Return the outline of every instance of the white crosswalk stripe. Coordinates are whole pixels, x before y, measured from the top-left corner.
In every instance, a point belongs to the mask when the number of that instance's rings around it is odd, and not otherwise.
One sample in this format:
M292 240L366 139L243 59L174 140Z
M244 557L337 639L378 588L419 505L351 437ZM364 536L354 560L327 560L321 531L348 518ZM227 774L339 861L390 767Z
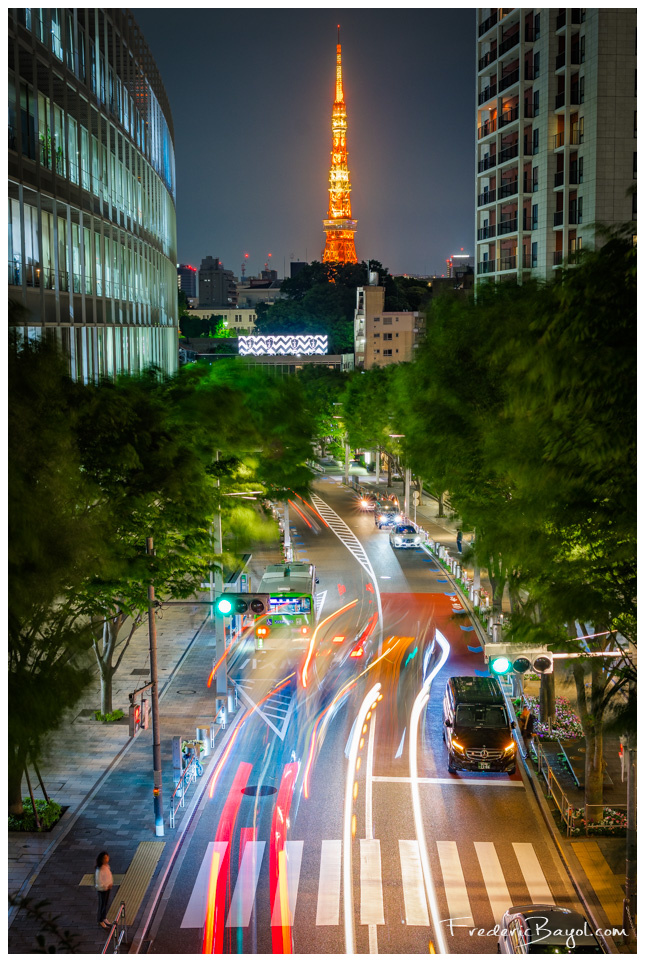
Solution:
M513 901L500 859L502 853L507 870L513 857L522 874L523 884L518 882L517 867L511 883L516 901L527 898L518 889L526 888L533 903L554 903L554 898L533 843L511 843L438 841L429 845L430 863L438 859L440 878L435 877L439 901L443 900L455 928L490 925L490 914L498 922ZM386 924L387 906L384 901L381 840L361 838L358 842L359 871L357 908L359 923L375 934L377 926ZM429 926L429 913L417 839L398 840L400 875L386 878L389 892L398 883L402 892L406 925ZM264 858L267 842L247 840L232 892L226 923L227 928L245 928L250 924L260 875L268 869L268 860ZM322 840L320 847L319 874L315 926L336 926L342 923L341 904L342 843L337 840ZM280 871L286 874L278 879L277 892L288 891L288 910L284 909L277 893L271 910L271 926L281 926L288 915L290 926L294 924L305 841L286 841ZM181 928L202 928L205 918L210 870L215 846L220 855L220 865L226 853L228 842L208 844L181 923ZM471 907L472 897L476 911Z

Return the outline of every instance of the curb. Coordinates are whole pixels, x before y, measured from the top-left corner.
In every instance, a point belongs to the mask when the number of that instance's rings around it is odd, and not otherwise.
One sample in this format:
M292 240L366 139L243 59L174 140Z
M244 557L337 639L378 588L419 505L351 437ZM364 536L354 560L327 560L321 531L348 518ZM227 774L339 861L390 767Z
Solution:
M65 827L44 851L35 869L22 884L15 895L24 896L28 894L33 884L44 867L59 845L66 837L86 807L114 769L131 748L139 732L129 738L91 788L83 799ZM159 694L159 701L163 697L188 654L207 622L206 617L190 641L170 675L165 679L163 687ZM12 906L8 913L8 927L9 929L20 908L16 906Z

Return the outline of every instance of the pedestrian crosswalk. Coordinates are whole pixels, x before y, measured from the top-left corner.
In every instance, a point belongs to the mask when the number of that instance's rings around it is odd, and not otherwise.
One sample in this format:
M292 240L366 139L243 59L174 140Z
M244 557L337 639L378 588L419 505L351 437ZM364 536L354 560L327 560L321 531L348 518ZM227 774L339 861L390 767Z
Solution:
M462 842L440 840L430 844L428 850L439 905L456 927L475 927L498 922L509 907L519 902L552 903L558 901L546 878L542 862L533 844L526 842L503 843L486 841ZM353 854L357 862L357 917L362 926L387 925L387 904L384 898L384 884L388 893L398 892L399 920L410 926L428 926L430 922L419 847L416 839L398 839L398 859L388 862L385 878L382 842L377 839L358 839ZM262 871L268 871L267 843L250 839L245 841L241 854L237 878L232 880L232 889L226 923L226 928L245 928L250 924ZM316 860L319 870L317 889L308 887L309 894L316 893L315 926L338 926L341 922L342 842L332 838L316 845ZM219 852L222 865L228 842L208 844L181 923L183 929L203 926L207 903L209 876L214 851ZM276 892L288 891L288 924L293 925L298 922L297 903L305 842L291 839L285 845ZM285 909L277 895L271 908L271 926L285 925Z

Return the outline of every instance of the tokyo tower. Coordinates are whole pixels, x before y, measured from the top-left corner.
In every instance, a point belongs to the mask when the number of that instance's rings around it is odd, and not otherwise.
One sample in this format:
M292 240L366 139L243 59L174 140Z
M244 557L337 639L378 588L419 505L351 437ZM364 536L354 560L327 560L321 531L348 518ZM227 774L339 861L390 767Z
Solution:
M338 38L336 60L336 92L332 115L332 147L331 156L328 218L322 222L326 235L326 242L322 258L323 262L348 263L352 264L357 262L354 240L354 234L357 228L357 221L352 219L350 197L350 180L347 156L347 118L342 79L340 28L338 26Z

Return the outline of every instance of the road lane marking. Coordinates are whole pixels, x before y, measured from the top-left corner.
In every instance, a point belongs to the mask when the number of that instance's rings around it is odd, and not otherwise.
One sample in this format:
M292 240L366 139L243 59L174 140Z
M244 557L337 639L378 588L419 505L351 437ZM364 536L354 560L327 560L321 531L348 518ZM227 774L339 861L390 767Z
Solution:
M406 921L406 925L429 925L429 920L418 842L415 838L411 840L399 840L399 850Z
M509 893L499 859L493 842L474 842L475 847L495 923L499 923L507 909L513 904Z
M239 872L232 898L226 923L227 928L247 927L250 922L261 865L266 843L262 841L247 841L245 845Z
M213 851L216 850L220 854L219 864L220 868L228 845L226 841L208 843L206 851L198 873L181 923L179 928L200 928L204 926L207 904L209 876L212 861Z
M436 841L437 846L448 908L448 915L452 919L455 927L475 927L465 881L458 852L457 843L453 841Z
M284 848L286 856L286 883L288 895L289 911L290 918L287 924L293 927L299 881L304 841L285 841ZM283 921L279 893L284 890L283 869L280 865L278 883L271 921L271 926L283 926Z
M335 925L339 924L340 900L341 868L341 840L322 840L316 923L318 925Z
M418 777L415 781L421 784L469 785L473 785L489 787L501 787L524 788L522 781L503 780L492 780L484 778L475 778L471 779L465 778ZM409 776L383 776L373 775L372 780L376 782L397 782L409 784L411 780Z
M400 744L395 755L395 758L398 758L402 756L404 741L405 740L406 728L404 728Z
M514 850L528 889L531 901L535 904L553 904L554 900L549 886L541 868L538 857L532 843L513 843Z
M376 839L360 839L360 879L361 897L360 918L361 924L373 925L384 924L383 894L382 890L380 841Z
M366 800L365 811L366 825L365 827L366 839L373 839L373 818L372 795L373 758L374 754L375 726L375 716L373 713L370 722L366 768Z

